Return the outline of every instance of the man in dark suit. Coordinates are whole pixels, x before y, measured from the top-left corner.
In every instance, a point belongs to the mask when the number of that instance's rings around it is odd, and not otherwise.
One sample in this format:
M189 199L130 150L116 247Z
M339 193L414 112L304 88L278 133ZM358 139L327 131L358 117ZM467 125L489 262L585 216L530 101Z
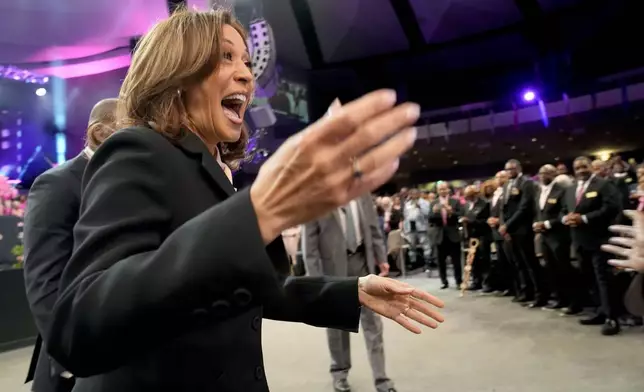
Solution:
M507 252L519 274L520 284L517 302L527 302L534 300L528 307L541 307L547 305L549 297L545 284L544 273L536 256L534 242L534 234L532 228L535 208L534 204L535 186L534 182L522 173L522 168L519 161L513 159L506 162L505 169L510 177L504 197L503 216L503 222L499 229L499 233L506 239L505 244Z
M549 275L552 288L557 295L557 302L545 307L551 309L559 309L568 308L563 312L568 315L573 315L581 312L581 297L578 283L579 279L570 261L570 236L568 228L561 223L561 212L564 207L566 190L562 185L554 182L557 172L555 166L547 164L541 167L539 171L540 187L537 191L535 199L536 205L536 214L533 229L535 233L540 233L541 248Z
M472 283L468 289L471 290L482 290L487 293L494 291L488 283L488 276L490 265L490 253L491 231L487 221L490 216L490 204L485 200L479 197L479 190L474 186L467 186L464 191L464 195L467 201L464 210L463 215L460 220L464 227L465 235L468 245L470 239L478 239L479 242L472 267Z
M607 242L610 236L608 228L615 220L621 209L619 193L611 182L591 174L591 160L586 157L578 157L573 164L576 180L576 184L567 190L565 207L562 211L562 224L570 226L573 243L580 261L581 267L587 286L596 288L600 306L596 315L590 318L579 320L582 325L602 325L602 335L615 335L620 331L614 293L613 278L606 253L599 248L602 244Z
M386 259L383 234L380 229L372 198L368 194L337 210L328 216L306 224L304 229L307 270L310 276L362 276L375 273L378 265L382 275L386 275L390 269ZM395 392L393 382L386 376L384 355L383 328L381 318L369 309L363 308L360 317L360 321L365 337L369 359L374 376L375 387L378 392ZM334 380L334 389L339 392L349 392L350 388L347 379L351 364L349 331L334 329L327 329L328 343L331 356L331 366L330 371Z
M33 380L32 390L38 392L71 391L74 384L74 377L48 356L45 349L51 314L57 296L60 277L71 255L73 247L73 228L78 218L81 196L81 180L89 157L105 137L113 131L113 122L117 99L106 99L96 104L91 112L88 126L87 145L84 151L74 158L41 174L31 187L28 199L24 230L25 263L24 267L25 281L28 299L38 330L40 334L33 354L27 381Z
M437 246L438 256L439 271L442 284L441 289L446 289L449 285L447 278L447 267L446 260L449 255L453 268L456 287L459 288L462 282L461 261L461 246L460 235L458 227L458 221L462 213L460 205L458 201L450 197L450 189L448 183L444 182L439 182L437 189L439 197L430 205L430 213L429 217L430 229L434 234L434 242Z
M490 202L490 217L487 221L492 233L491 256L491 272L488 280L493 289L494 289L504 296L516 295L518 285L517 282L516 272L507 255L504 244L505 238L499 234L498 230L502 222L503 214L504 194L509 178L507 173L503 170L496 173L495 178L496 188Z

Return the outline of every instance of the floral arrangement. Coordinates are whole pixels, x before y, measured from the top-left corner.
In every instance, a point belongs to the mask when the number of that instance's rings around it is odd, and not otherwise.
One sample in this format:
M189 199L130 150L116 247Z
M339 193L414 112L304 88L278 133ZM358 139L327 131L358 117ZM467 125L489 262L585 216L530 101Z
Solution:
M16 188L10 183L8 177L0 175L0 199L5 200L10 200L14 199L18 196L18 192Z
M21 268L23 267L24 259L24 247L21 243L20 245L16 245L12 248L11 252L16 258L16 263L13 264L13 268Z

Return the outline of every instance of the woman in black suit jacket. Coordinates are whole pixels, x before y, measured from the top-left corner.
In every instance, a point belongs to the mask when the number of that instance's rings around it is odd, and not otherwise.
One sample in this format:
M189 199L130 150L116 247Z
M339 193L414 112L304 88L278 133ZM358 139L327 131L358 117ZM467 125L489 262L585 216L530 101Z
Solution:
M358 278L286 278L290 268L279 233L285 229L321 216L385 182L396 170L398 157L413 145L415 130L398 132L418 120L418 106L408 104L395 107L395 94L388 91L375 92L346 105L289 140L264 164L251 188L236 192L231 183L230 169L243 157L247 136L241 120L253 94L253 81L242 27L226 11L180 11L155 26L140 42L120 92L118 117L128 128L115 133L95 152L84 174L80 218L74 230L75 250L62 278L61 293L55 305L48 347L51 355L79 378L74 391L267 391L261 351L261 318L268 318L357 331L360 305L389 317L415 333L421 330L412 320L434 328L444 319L429 305L443 306L440 300L400 282L374 276Z

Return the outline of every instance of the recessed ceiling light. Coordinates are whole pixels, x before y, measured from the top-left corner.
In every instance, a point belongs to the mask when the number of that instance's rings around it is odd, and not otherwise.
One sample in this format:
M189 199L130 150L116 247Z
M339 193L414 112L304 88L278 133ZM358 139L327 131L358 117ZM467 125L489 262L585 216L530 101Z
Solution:
M537 140L537 138L532 138L532 142L536 142Z
M445 150L446 152L446 147L441 147L440 150L444 152Z
M568 137L568 141L573 141L574 140L573 137Z
M418 153L418 151L417 150L413 150L413 155L417 155Z
M453 163L455 165L457 165L459 163L458 160L454 160Z
M509 148L512 150L515 150L516 148L517 147L513 145Z
M423 163L422 167L425 168L428 166L424 164Z
M545 149L545 145L541 145L540 147L541 149Z
M556 161L559 161L561 159L558 157L554 157L555 162Z

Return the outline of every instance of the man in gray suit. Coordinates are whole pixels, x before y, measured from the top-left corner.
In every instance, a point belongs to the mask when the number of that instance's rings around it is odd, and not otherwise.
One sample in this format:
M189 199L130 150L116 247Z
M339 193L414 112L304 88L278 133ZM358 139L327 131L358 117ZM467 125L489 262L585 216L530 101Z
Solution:
M386 259L383 234L379 226L374 204L370 195L366 195L353 201L329 215L309 223L305 227L305 257L308 273L312 276L363 276L376 273L376 265L380 266L380 275L386 275L390 269ZM383 326L380 317L368 309L362 308L360 323L362 327L367 347L368 355L375 381L376 391L381 392L395 392L393 383L386 375L383 342ZM350 392L350 387L346 379L351 367L350 346L350 337L348 332L328 328L327 333L331 359L331 372L334 382L334 389L339 392Z

